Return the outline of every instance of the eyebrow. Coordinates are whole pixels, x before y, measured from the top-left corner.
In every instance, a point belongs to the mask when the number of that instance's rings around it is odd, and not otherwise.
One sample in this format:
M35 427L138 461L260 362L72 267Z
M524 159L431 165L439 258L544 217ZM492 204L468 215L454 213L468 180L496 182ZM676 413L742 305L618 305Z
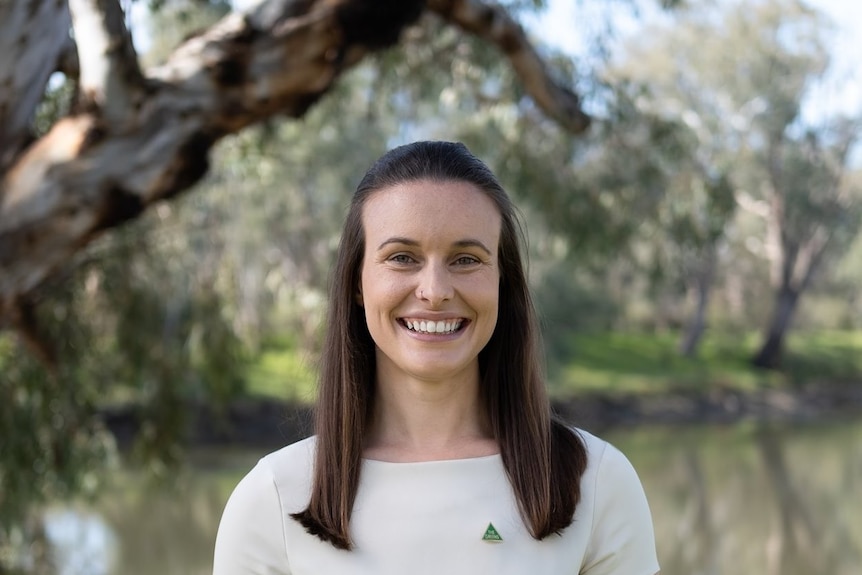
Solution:
M489 255L493 255L491 251L484 243L477 239L468 238L454 242L453 243L453 247L463 248L470 247L477 247ZM377 249L380 250L390 244L401 244L415 247L419 245L417 241L404 237L392 237L387 239L379 245Z

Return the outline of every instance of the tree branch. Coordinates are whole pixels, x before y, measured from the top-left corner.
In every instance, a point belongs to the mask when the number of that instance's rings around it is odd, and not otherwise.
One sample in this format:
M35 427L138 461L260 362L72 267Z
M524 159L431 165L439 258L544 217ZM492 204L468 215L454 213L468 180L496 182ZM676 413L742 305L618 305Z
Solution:
M737 205L747 212L765 220L765 219L769 218L771 211L768 202L756 199L747 192L739 189L734 195L734 198Z
M590 118L582 109L580 98L572 91L556 82L550 75L544 62L528 39L522 27L508 15L502 7L485 3L479 0L428 0L428 8L455 25L495 45L505 54L526 91L542 111L572 133L579 134L589 128Z
M81 83L93 105L56 123L49 133L16 158L14 166L0 173L0 310L33 291L103 231L135 217L152 204L186 190L207 172L209 148L220 138L278 114L299 117L331 87L340 74L370 52L396 43L403 29L417 20L423 10L422 0L270 0L247 13L233 13L208 30L182 44L166 62L142 79L115 0L73 0L76 32L79 43ZM450 20L499 45L509 57L541 107L569 129L585 129L586 119L574 94L553 84L520 28L499 10L473 2L433 3L438 10L450 5ZM483 28L472 11L485 9L494 15ZM57 40L51 70L65 42ZM40 6L49 0L20 0Z
M68 0L77 47L79 66L79 102L85 110L95 107L106 122L125 122L143 97L143 78L129 32L126 28L124 14L117 0Z
M44 93L49 77L57 68L57 63L69 41L70 16L66 3L49 0L2 0L0 4L0 176L4 173L26 146L32 141L31 122Z
M791 278L792 286L801 292L809 286L821 261L832 236L829 230L826 227L818 225L809 239L802 244L796 255Z

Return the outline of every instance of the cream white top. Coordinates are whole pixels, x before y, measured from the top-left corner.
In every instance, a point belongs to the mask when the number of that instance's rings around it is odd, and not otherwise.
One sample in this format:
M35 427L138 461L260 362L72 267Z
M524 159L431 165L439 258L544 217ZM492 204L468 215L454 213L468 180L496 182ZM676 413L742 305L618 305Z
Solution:
M214 575L447 575L508 574L653 575L659 571L650 512L641 483L626 457L607 442L578 429L588 449L588 466L581 480L582 497L573 522L563 533L536 542L525 528L499 455L468 459L409 463L391 463L365 459L351 519L352 551L339 550L307 533L289 514L306 508L309 498L315 438L303 440L264 457L238 485L226 505L216 540ZM483 540L490 523L503 541Z

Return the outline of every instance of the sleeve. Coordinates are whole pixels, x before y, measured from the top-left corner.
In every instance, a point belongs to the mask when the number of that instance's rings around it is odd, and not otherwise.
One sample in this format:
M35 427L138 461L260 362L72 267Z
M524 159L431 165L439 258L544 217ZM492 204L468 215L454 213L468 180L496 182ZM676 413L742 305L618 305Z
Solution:
M259 462L255 468L244 477L234 490L227 503L220 522L215 545L213 575L290 575L284 537L284 521L278 492L271 472L264 462Z
M596 477L594 515L592 519L592 531L581 575L653 575L659 572L652 519L643 487L632 465L622 453L608 443L601 454Z

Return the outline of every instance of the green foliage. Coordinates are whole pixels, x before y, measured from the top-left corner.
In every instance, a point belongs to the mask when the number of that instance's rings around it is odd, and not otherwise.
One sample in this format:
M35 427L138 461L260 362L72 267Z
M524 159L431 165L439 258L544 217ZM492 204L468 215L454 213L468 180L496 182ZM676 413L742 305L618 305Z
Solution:
M231 10L231 0L146 0L149 7L147 31L132 30L133 36L137 38L145 37L150 45L141 62L146 66L162 62L179 44L191 35L212 25Z
M278 400L283 400L313 403L316 396L316 369L304 351L287 337L275 337L266 342L246 370L245 377L248 395L268 397Z
M824 382L836 382L857 385L862 377L862 331L841 331L833 330L808 333L794 333L789 336L789 352L783 372L788 381L797 384Z
M179 280L175 274L181 257L162 246L164 260L154 257L147 217L99 243L66 281L43 291L36 310L44 341L55 347L59 366L54 373L38 362L13 335L3 334L0 340L0 439L0 549L12 542L34 505L83 493L94 495L106 468L115 456L114 440L105 429L101 415L109 406L133 402L139 405L140 435L135 447L136 460L157 473L176 459L185 430L186 403L203 400L221 405L241 391L242 346L225 321L221 299L206 284Z
M619 306L601 286L588 283L588 275L580 276L574 273L570 266L560 263L543 274L534 289L535 303L539 313L545 352L550 376L553 381L559 370L571 357L570 340L575 334L582 333L602 332L612 329L620 314Z
M49 375L6 334L0 337L0 366L2 373L0 400L0 552L4 546L4 534L9 534L20 528L20 521L33 504L82 494L93 495L99 483L99 470L113 455L113 443L93 414L101 384L78 390L73 384L78 366L64 364L55 376ZM73 350L64 348L63 355Z
M43 99L35 113L33 130L35 136L39 137L47 133L57 120L65 116L70 112L75 92L75 83L62 74L58 73L52 77Z

